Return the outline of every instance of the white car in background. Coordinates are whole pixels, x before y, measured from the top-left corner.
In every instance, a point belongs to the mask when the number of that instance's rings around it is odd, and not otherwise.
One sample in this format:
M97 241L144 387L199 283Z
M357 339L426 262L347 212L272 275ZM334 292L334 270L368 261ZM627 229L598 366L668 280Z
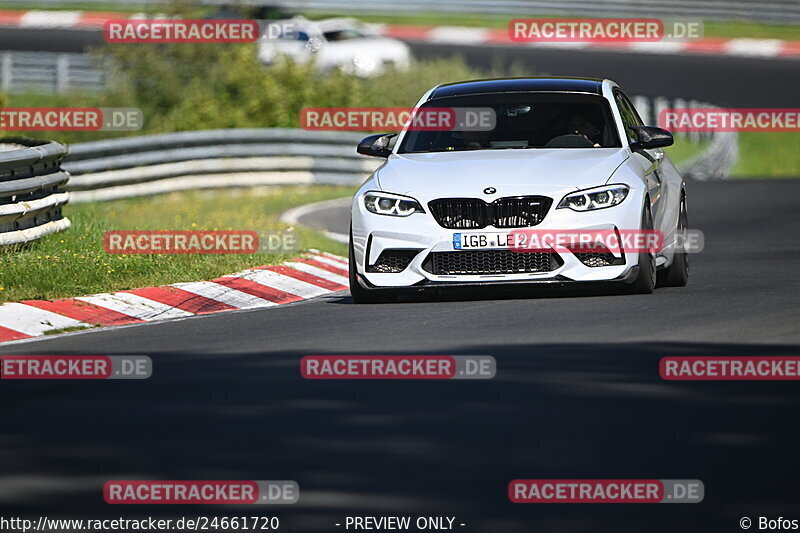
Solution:
M411 59L409 47L401 41L380 36L368 26L352 18L336 18L317 21L311 21L303 17L297 17L290 19L272 22L273 29L265 33L259 43L259 58L263 64L273 64L279 56L285 56L298 63L314 62L321 71L325 72L338 68L347 73L362 77L376 76L384 72L390 67L404 69L409 66Z

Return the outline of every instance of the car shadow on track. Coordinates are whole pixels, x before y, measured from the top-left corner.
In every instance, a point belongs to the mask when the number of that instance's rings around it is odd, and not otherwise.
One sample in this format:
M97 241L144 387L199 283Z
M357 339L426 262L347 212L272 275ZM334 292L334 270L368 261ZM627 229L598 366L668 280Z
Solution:
M298 360L306 353L274 352L229 354L153 354L154 374L148 381L46 382L2 382L3 430L0 443L0 508L7 512L89 517L154 515L277 514L290 531L330 532L345 515L451 515L468 524L471 531L523 532L536 531L715 531L733 529L741 515L800 515L800 490L792 473L800 469L796 415L800 406L796 382L662 382L657 365L663 355L799 355L800 347L733 344L666 343L524 344L459 345L458 354L493 354L499 367L495 380L442 381L322 381L301 379ZM302 489L299 504L275 507L109 506L101 499L104 480L137 479L295 479ZM505 487L515 478L621 478L702 479L707 497L701 505L603 506L511 505Z
M386 305L402 303L447 302L499 300L528 299L576 298L631 295L622 284L589 283L589 284L557 286L529 286L459 287L427 289L415 292L405 292L399 295L396 301L382 303ZM348 295L331 301L338 304L354 304L353 298Z

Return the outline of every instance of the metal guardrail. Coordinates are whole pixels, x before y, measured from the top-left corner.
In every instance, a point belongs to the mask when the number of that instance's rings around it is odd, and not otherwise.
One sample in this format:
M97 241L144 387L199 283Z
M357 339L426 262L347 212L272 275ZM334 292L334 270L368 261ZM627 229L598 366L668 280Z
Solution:
M60 143L14 144L22 141L8 140L0 149L0 178L0 245L25 242L69 227L69 220L61 216L61 208L70 198L74 202L101 201L186 190L290 184L358 184L381 163L355 154L355 146L364 134L339 132L316 132L292 129L229 129L142 136L74 144L67 155L67 148ZM692 135L687 138L693 142L708 141L708 147L704 152L680 167L685 176L699 179L726 178L737 158L736 134ZM670 107L712 107L706 104L661 98L651 99L636 96L634 103L647 123L656 123L660 110ZM71 197L61 188L71 191Z
M10 93L14 92L31 91L63 93L70 91L100 90L105 84L105 74L91 55L79 53L31 52L19 52L5 51L0 54L0 92Z
M701 153L678 166L683 177L703 181L729 178L732 170L738 160L739 154L737 132L719 132L712 137L709 146Z
M205 4L231 4L279 6L289 11L315 10L328 12L361 13L377 12L382 13L438 12L445 13L473 13L503 15L514 17L550 15L649 17L687 17L720 20L740 19L779 23L800 23L800 4L795 0L570 0L442 0L432 3L427 0L405 0L401 2L355 2L345 0L201 0ZM94 3L107 5L113 3L143 6L163 4L163 0L39 0L39 4L66 7L77 4L89 4ZM18 3L18 0L0 0L0 6L4 3Z
M100 201L184 190L291 184L359 184L380 163L356 154L355 146L364 135L339 132L317 132L289 129L228 129L155 135L73 144L64 165L72 176L69 186L73 202Z
M73 202L100 201L185 190L289 184L358 184L379 165L380 161L357 155L354 148L364 134L339 132L316 132L293 129L227 129L155 135L74 144L63 164L72 176L69 186ZM736 134L689 134L685 137L692 142L709 142L707 150L680 168L685 175L696 179L725 178L736 161ZM634 102L647 123L654 124L662 107L712 107L698 102L637 97Z
M714 179L728 179L738 159L738 134L734 132L690 132L673 134L678 139L682 139L694 144L707 143L707 147L698 155L677 165L683 177L703 181ZM662 111L666 109L684 109L713 108L718 107L711 104L691 100L677 99L670 99L662 97L650 98L635 95L632 100L643 121L650 125L657 125Z
M229 129L142 136L75 144L69 149L61 143L6 140L0 146L0 245L26 242L69 227L70 221L62 216L61 208L69 200L75 202L102 201L177 191L267 185L308 184L360 184L381 162L356 155L355 146L364 134L337 132L315 132L292 129ZM736 160L736 134L711 135L708 149L680 168L685 176L700 179L725 177ZM677 104L663 99L649 100L636 97L636 104L649 124L658 116L659 107Z
M70 226L70 220L62 216L61 207L69 200L69 194L62 189L69 179L69 174L61 169L60 162L69 149L61 143L11 139L3 139L2 151L0 151L0 246L28 242L48 234L66 229Z

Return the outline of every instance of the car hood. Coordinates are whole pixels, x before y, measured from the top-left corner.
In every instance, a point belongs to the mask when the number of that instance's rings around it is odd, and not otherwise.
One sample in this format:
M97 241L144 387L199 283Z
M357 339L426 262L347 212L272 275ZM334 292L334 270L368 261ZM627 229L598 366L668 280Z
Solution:
M629 156L625 149L615 148L596 149L531 149L489 150L392 155L376 174L381 189L388 192L420 197L425 200L438 197L484 197L484 189L491 187L496 189L495 197L532 194L551 194L603 185Z

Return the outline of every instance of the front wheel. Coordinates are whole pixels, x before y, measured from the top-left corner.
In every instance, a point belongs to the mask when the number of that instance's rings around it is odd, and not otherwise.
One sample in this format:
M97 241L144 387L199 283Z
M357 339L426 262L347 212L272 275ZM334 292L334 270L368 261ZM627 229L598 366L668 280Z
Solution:
M628 293L633 294L652 294L655 288L657 276L656 271L655 254L646 250L639 254L639 272L636 279L628 288ZM652 215L648 204L643 210L641 228L645 232L653 229L653 224Z
M683 287L688 284L689 272L689 266L688 255L685 250L682 252L675 252L672 264L667 268L658 273L658 283L659 287ZM678 235L682 235L688 228L688 212L686 204L686 197L683 193L681 200L679 218L677 229Z

